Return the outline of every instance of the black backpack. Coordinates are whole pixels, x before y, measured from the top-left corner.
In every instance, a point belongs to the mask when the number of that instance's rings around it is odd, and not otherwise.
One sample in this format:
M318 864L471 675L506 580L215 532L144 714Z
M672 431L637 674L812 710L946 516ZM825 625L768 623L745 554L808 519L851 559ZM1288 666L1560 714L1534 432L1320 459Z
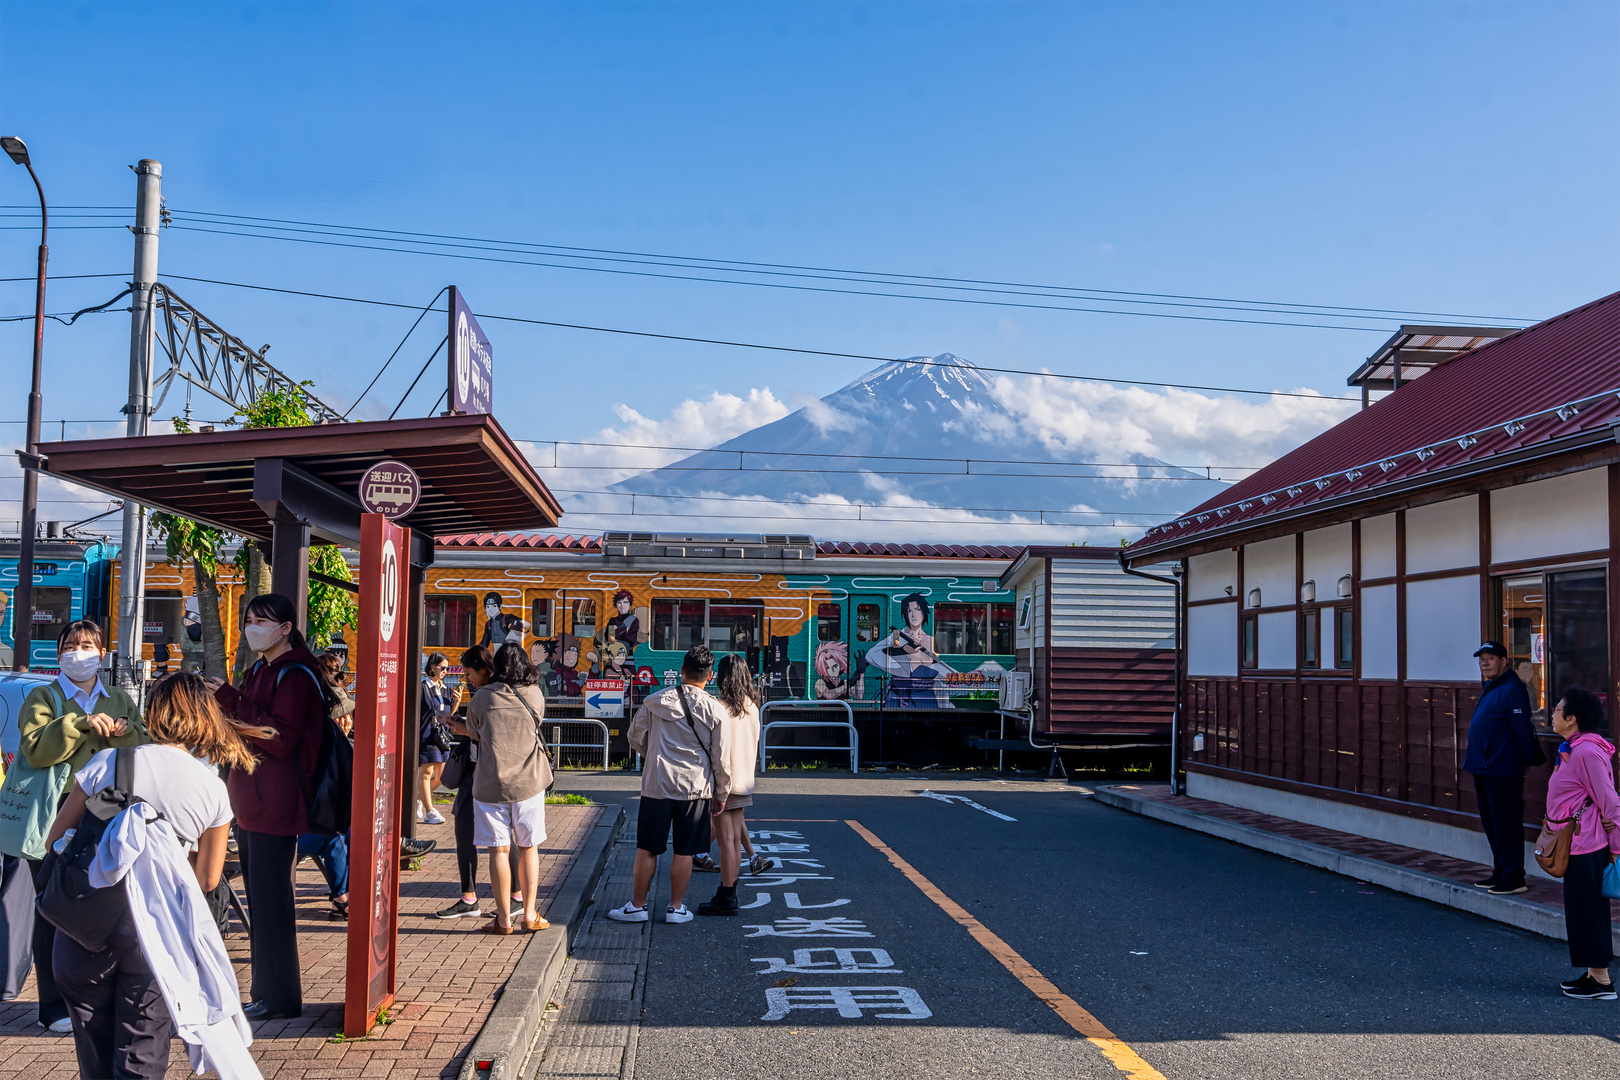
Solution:
M276 686L289 670L302 670L313 679L320 693L324 709L321 743L311 775L307 779L305 798L309 832L326 835L345 833L350 829L354 759L353 746L330 717L330 709L336 698L329 694L326 683L308 666L301 664L288 664L277 673Z
M132 793L134 748L122 747L115 749L114 783L88 798L82 818L63 852L48 852L43 870L44 884L37 901L37 912L62 933L90 952L103 952L112 933L121 927L129 933L129 905L122 880L112 887L99 888L90 884L87 874L110 823L124 808L145 801Z

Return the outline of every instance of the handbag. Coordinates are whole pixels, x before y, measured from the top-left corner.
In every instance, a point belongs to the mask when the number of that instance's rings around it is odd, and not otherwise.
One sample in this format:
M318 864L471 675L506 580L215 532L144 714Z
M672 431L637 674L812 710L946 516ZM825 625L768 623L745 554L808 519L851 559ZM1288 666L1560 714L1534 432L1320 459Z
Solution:
M1604 871L1602 885L1602 896L1612 900L1620 900L1620 862L1611 861Z
M442 771L440 781L443 786L452 790L457 790L470 779L475 768L477 759L476 743L468 739L457 743L450 750Z
M0 789L0 853L36 861L44 860L46 853L45 841L71 779L71 768L66 761L43 768L33 767L20 747ZM65 713L65 703L56 684L46 684L57 717Z
M1534 855L1539 866L1552 878L1563 878L1567 872L1571 846L1580 818L1592 803L1588 802L1569 819L1557 819L1561 823L1555 828L1553 824L1555 820L1549 816L1544 818L1541 830L1533 846Z

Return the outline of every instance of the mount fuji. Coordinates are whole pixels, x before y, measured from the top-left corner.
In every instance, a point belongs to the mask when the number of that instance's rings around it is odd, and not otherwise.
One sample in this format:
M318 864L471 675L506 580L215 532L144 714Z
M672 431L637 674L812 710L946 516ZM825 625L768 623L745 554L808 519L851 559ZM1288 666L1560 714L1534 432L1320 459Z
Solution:
M1061 446L1035 435L1007 400L1017 387L1041 384L996 379L961 357L945 354L890 361L825 397L712 448L618 482L612 490L649 496L727 496L700 511L715 515L745 510L732 500L839 501L913 511L936 532L949 521L934 507L970 512L973 518L1105 529L1109 537L1133 535L1153 517L1174 515L1226 489L1223 484L1144 455L1087 448L1084 440ZM807 532L861 531L841 510ZM680 509L698 512L688 501Z

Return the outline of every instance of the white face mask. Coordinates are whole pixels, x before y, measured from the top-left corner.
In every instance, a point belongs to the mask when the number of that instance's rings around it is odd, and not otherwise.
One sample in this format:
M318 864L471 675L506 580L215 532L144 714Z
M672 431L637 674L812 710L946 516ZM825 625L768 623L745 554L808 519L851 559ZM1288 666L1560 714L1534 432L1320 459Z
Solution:
M247 624L244 628L244 636L249 646L254 652L263 653L277 642L283 635L281 629L284 624L269 625L259 624Z
M62 653L59 657L59 666L68 679L76 683L86 682L95 677L100 667L101 653L90 649L78 649Z

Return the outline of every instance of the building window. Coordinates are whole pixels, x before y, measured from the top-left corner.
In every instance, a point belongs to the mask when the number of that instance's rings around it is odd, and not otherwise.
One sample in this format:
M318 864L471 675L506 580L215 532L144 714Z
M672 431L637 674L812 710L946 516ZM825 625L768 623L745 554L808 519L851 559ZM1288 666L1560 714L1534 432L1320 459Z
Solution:
M1342 670L1351 670L1354 666L1354 635L1353 610L1348 604L1334 608L1335 668Z
M548 638L551 634L551 601L547 599L535 599L531 605L531 633L538 638Z
M818 642L838 641L842 639L842 607L836 603L820 603L817 608L816 625Z
M1254 614L1246 614L1241 616L1241 657L1240 666L1244 668L1257 668L1258 646L1258 616Z
M475 619L482 607L475 596L446 596L430 595L425 600L426 618L423 643L428 648L467 648L479 640L475 630Z
M1576 685L1594 691L1606 705L1609 681L1608 654L1607 572L1600 568L1520 575L1497 580L1496 590L1502 622L1501 638L1514 668L1529 689L1533 722L1544 731L1550 731L1550 712L1565 688Z
M1305 669L1320 669L1320 644L1321 608L1310 608L1302 611L1301 626L1301 667Z

